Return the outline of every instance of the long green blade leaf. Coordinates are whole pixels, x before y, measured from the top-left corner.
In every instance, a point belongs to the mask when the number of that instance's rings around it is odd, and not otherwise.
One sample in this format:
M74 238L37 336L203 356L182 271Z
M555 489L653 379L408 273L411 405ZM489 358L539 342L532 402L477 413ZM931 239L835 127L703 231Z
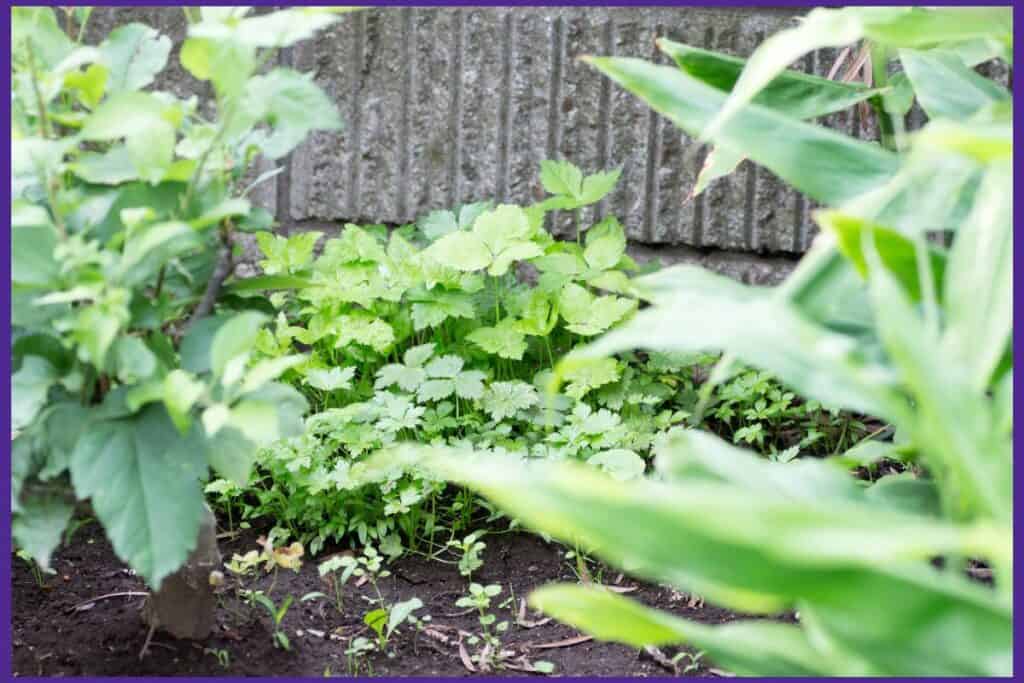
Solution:
M898 171L899 158L874 144L858 141L822 127L797 121L780 113L751 104L729 120L711 138L713 142L735 153L740 152L769 169L796 188L822 203L836 205L883 185ZM655 65L642 60L629 58L589 58L593 65L625 88L643 99L654 109L668 118L690 135L700 136L725 102L726 94L675 68Z

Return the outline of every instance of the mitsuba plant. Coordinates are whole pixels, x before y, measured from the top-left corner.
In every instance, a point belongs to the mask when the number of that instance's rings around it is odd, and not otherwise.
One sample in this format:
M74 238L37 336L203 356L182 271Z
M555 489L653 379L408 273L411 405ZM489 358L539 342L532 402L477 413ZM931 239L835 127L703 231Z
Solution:
M527 524L588 549L638 576L671 583L739 612L768 615L795 609L797 621L744 620L713 627L659 612L595 586L551 585L532 594L533 605L598 637L638 646L689 642L738 675L1009 676L1013 672L1012 569L1012 97L1006 89L971 68L995 58L1012 63L1011 8L850 8L814 10L796 27L770 38L746 61L666 41L658 43L677 63L669 67L629 58L595 57L589 62L689 133L712 143L733 161L747 156L827 207L813 214L824 232L790 278L777 289L745 286L694 267L672 267L632 283L652 306L566 361L566 365L635 347L684 352L715 351L774 374L801 395L883 420L896 435L845 457L770 463L704 432L679 430L658 448L655 476L623 482L569 462L521 462L509 457L411 453L412 461L479 491ZM806 51L863 41L877 90L868 100L879 118L882 144L857 140L802 120L851 97L851 87L785 69ZM847 464L886 455L915 467L869 484L844 471ZM923 129L907 134L902 119L915 100L929 117Z
M283 370L303 360L298 356L256 363L252 343L267 317L241 298L220 295L221 284L230 272L234 233L268 228L272 218L245 197L255 183L249 172L256 158L279 159L314 129L333 129L341 125L333 104L308 75L273 65L276 52L339 20L335 8L293 9L251 16L249 8L215 7L189 9L188 37L179 50L181 65L200 82L210 83L213 102L180 98L157 87L171 51L170 38L139 22L120 26L95 45L84 44L91 9L34 7L12 9L12 457L13 540L45 568L78 499L89 501L117 553L157 591L193 551L204 515L203 483L211 466L218 475L245 485L257 446L299 431L306 403L300 392L276 380Z
M618 172L585 175L569 162L543 162L540 179L552 196L530 207L483 202L429 214L416 223L390 231L380 226L347 225L338 236L326 240L317 232L280 236L265 232L255 236L264 255L261 276L228 284L241 297L277 289L270 298L279 311L275 327L258 332L254 352L265 362L283 363L301 348L309 353L292 364L285 377L304 393L313 409L304 434L265 447L259 458L260 486L247 490L217 480L210 488L227 507L242 507L242 517L270 515L316 552L326 540L340 541L347 533L399 553L398 531L414 546L420 533L434 525L424 507L440 490L439 484L394 472L384 481L367 476L359 462L367 454L401 440L459 443L586 459L638 473L657 423L666 426L674 420L668 387L656 374L627 386L635 371L616 358L598 361L569 374L567 394L550 401L544 398L554 359L633 314L638 305L628 275L641 269L625 252L626 238L620 223L611 215L581 229L577 241L558 242L544 228L545 217L552 209L578 208L596 203L615 186ZM629 393L637 397L635 409L613 415L606 407L622 408ZM586 397L596 406L574 405Z

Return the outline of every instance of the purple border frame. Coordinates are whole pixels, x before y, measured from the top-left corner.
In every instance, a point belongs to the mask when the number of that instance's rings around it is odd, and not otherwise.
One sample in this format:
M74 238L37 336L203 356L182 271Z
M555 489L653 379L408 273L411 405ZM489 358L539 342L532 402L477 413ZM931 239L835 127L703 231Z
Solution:
M398 7L407 6L424 7L547 6L638 7L665 6L692 7L723 6L745 8L812 7L823 4L801 0L777 0L773 2L722 0L707 2L674 2L670 0L625 1L609 2L580 0L548 3L531 1L506 3L483 0L450 0L444 3L433 0L387 0L367 4L378 7ZM12 565L4 561L0 601L7 625L11 624L11 583ZM13 562L10 531L11 510L10 499L5 496L2 511L3 515L0 551ZM9 290L0 303L0 313L3 319L3 338L9 347L11 336L11 305ZM179 3L157 0L143 0L134 2L103 2L102 6L161 6L180 7L199 3ZM927 5L940 6L976 6L1015 5L1014 1L1002 2L931 0ZM11 260L10 223L8 222L0 256L0 272L10 272ZM7 628L7 641L0 656L0 676L10 675L12 662L11 633ZM0 354L0 373L7 397L11 395L10 380L10 354ZM30 0L26 2L8 2L3 17L3 35L10 36L10 6L54 5ZM4 440L0 464L4 478L9 480L11 473L10 441ZM1014 195L1019 194L1024 163L1014 158ZM906 5L925 4L882 0L861 0L850 5ZM8 90L10 86L10 50L4 54L3 78ZM1024 401L1020 396L1020 382L1014 380L1014 414ZM4 433L9 432L11 416L9 409L1 409ZM1014 269L1023 260L1024 248L1014 244ZM1024 286L1014 274L1014 300L1018 302ZM1022 646L1015 632L1014 647L1014 660L1019 662ZM1021 474L1014 472L1014 496L1021 490ZM1016 356L1024 346L1021 337L1015 337L1013 351ZM1020 586L1022 571L1019 560L1014 571L1015 582ZM578 680L607 681L632 679L570 677ZM232 677L182 678L178 680L228 680ZM4 110L6 130L9 130L11 112L9 104ZM5 135L2 140L9 158L11 150L10 135ZM1014 30L1015 43L1019 45L1022 32L1019 23ZM1022 600L1019 593L1014 597L1014 612L1018 612ZM5 212L10 215L10 195L4 194ZM1022 114L1015 114L1015 130L1019 130ZM2 173L10 179L10 165L4 165ZM272 680L316 680L311 678L277 678ZM320 2L306 2L301 5L326 5L332 3ZM374 680L409 680L415 678L379 678ZM1020 560L1020 552L1015 541L1015 559ZM107 680L103 678L82 677L78 680ZM1015 224L1024 212L1014 212ZM1021 522L1019 512L1014 512L1015 523ZM237 3L211 3L210 5L232 5ZM254 5L273 5L258 0ZM846 679L851 680L887 680L883 679ZM777 678L765 680L800 680ZM1019 141L1015 131L1014 142ZM486 677L473 677L482 680Z

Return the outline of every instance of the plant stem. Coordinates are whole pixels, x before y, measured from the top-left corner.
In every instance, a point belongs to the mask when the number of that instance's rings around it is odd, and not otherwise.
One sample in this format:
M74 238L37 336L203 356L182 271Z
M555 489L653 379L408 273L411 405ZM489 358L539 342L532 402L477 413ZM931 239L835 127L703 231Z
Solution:
M31 82L37 106L39 118L40 135L45 139L51 138L51 131L45 103L39 86L39 82L35 58L35 52L31 41L27 41L26 46L29 64L29 69Z
M882 97L872 97L870 101L879 122L880 140L882 146L895 152L897 148L894 131L893 118L886 109ZM888 49L884 46L872 42L870 48L871 54L872 86L876 88L884 88L888 82Z

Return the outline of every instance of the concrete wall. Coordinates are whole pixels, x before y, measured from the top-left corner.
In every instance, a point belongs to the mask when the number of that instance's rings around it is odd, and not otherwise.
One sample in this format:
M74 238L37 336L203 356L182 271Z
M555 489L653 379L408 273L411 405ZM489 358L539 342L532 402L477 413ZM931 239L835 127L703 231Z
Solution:
M347 15L330 30L281 54L280 63L316 72L318 82L337 100L346 125L340 133L316 133L292 154L276 184L264 187L256 199L272 210L287 230L339 221L405 223L430 210L476 200L531 202L543 196L536 176L542 158L565 158L590 171L621 166L623 176L615 193L585 215L585 221L613 211L623 221L637 256L700 263L748 281L773 281L785 274L814 237L809 201L782 185L771 173L748 162L693 201L686 200L707 152L642 103L575 58L585 54L638 56L665 62L653 43L660 36L746 57L768 35L791 24L802 10L712 8L378 8ZM178 44L185 35L182 11L169 8L102 8L93 26L96 31L137 19L160 27ZM829 117L827 124L853 134L866 135L855 109ZM195 87L195 81L182 72L174 52L166 87L184 93ZM800 66L809 72L827 73L835 52L826 51L806 57ZM573 216L563 215L552 221L555 232L574 234Z

